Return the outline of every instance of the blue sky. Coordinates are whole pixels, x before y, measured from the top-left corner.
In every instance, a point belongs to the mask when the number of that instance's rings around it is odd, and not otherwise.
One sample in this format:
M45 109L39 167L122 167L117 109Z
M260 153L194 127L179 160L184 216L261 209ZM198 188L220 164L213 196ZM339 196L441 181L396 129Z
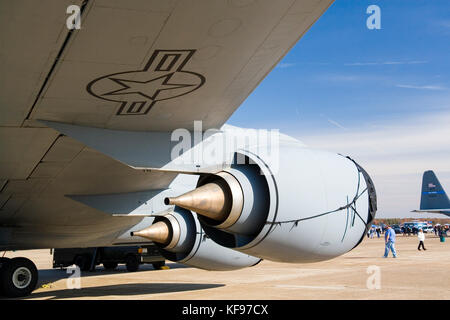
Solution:
M445 188L450 189L450 96L450 0L337 0L262 82L230 119L229 124L245 127L278 129L303 141L311 146L352 155L371 173L381 195L379 217L414 216L408 212L418 207L421 176L425 169L434 169ZM369 14L365 13L369 5L378 5L381 10L381 30L369 30L365 24Z

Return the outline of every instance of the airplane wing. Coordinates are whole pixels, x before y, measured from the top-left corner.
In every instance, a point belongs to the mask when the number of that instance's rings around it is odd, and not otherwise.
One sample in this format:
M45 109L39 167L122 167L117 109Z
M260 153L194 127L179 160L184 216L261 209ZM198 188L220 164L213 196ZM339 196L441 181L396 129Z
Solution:
M450 209L428 209L426 210L413 210L410 212L421 213L428 213L443 214L449 216L450 216Z
M0 182L0 248L18 249L100 245L108 244L125 230L140 221L143 217L113 217L66 195L133 193L143 192L166 189L176 177L175 173L135 170L43 124L40 120L97 128L133 131L169 131L179 128L191 129L195 120L203 120L203 129L220 127L278 62L331 4L333 0L289 0L275 1L229 0L158 1L138 0L123 1L115 0L17 0L0 2ZM69 16L66 9L74 3L81 8L81 29L69 30L66 23Z

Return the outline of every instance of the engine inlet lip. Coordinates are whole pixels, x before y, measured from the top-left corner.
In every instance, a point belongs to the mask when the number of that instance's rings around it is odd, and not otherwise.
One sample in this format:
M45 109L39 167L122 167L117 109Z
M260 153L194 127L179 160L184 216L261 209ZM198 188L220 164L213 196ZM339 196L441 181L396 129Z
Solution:
M174 229L171 222L168 220L166 216L157 216L152 224L152 225L156 224L158 222L163 222L167 225L168 229L168 239L164 242L154 242L157 246L164 247L165 247L170 243L173 241L174 233ZM133 236L133 233L135 232L130 232L131 236Z
M243 209L244 197L242 188L240 184L236 178L231 174L227 172L224 171L217 173L214 177L216 181L221 180L225 185L228 192L228 198L231 203L228 216L224 221L220 222L215 221L211 219L201 216L198 217L208 225L212 226L219 229L226 229L230 227L236 223L240 217ZM205 180L201 181L198 186L211 182L210 178Z
M169 222L167 222L170 228L169 228L171 232L171 240L167 243L169 244L164 244L164 249L171 249L175 248L178 243L180 239L181 232L181 228L180 225L175 217L170 214L169 214L162 216Z

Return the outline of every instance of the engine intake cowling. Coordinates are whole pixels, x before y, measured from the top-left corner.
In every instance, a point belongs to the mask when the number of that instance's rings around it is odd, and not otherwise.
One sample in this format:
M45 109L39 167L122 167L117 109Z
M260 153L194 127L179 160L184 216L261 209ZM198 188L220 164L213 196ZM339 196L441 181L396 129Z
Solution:
M152 240L159 248L161 253L166 259L202 269L219 271L224 270L233 270L252 266L261 261L261 259L221 246L208 237L204 232L197 218L189 211L179 207L175 207L174 211L161 216L157 216L151 226L143 230L131 233L132 236L140 236Z
M337 154L309 149L290 143L280 145L280 156L278 168L271 166L264 156L251 151L240 151L240 155L246 158L246 164L234 164L229 168L215 175L205 175L200 178L196 189L179 197L166 199L166 204L175 204L198 213L201 224L206 233L219 244L236 250L266 259L287 262L311 262L329 259L349 251L360 243L376 213L376 195L374 185L367 173L355 162L349 158Z

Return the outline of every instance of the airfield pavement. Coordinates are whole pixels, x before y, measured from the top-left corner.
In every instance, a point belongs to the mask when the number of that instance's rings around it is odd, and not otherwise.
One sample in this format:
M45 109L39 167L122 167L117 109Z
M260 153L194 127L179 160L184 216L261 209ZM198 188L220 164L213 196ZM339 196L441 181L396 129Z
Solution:
M417 251L418 241L416 236L409 237L398 235L397 246L398 258L382 258L384 251L384 238L365 239L358 247L344 255L329 261L307 264L292 264L264 261L253 267L235 271L220 272L199 270L174 263L167 262L168 270L154 270L151 265L142 266L139 272L129 273L123 265L113 272L107 272L99 265L95 272L83 272L81 276L81 289L67 289L67 279L69 275L63 270L52 268L52 257L48 250L39 250L7 252L5 257L25 256L34 261L39 269L39 280L37 289L29 296L21 299L131 299L138 300L149 299L154 300L158 299L171 300L177 299L198 300L230 299L235 300L261 300L346 299L450 299L450 278L449 274L450 256L450 237L442 244L437 237L427 235L425 245L428 251Z

